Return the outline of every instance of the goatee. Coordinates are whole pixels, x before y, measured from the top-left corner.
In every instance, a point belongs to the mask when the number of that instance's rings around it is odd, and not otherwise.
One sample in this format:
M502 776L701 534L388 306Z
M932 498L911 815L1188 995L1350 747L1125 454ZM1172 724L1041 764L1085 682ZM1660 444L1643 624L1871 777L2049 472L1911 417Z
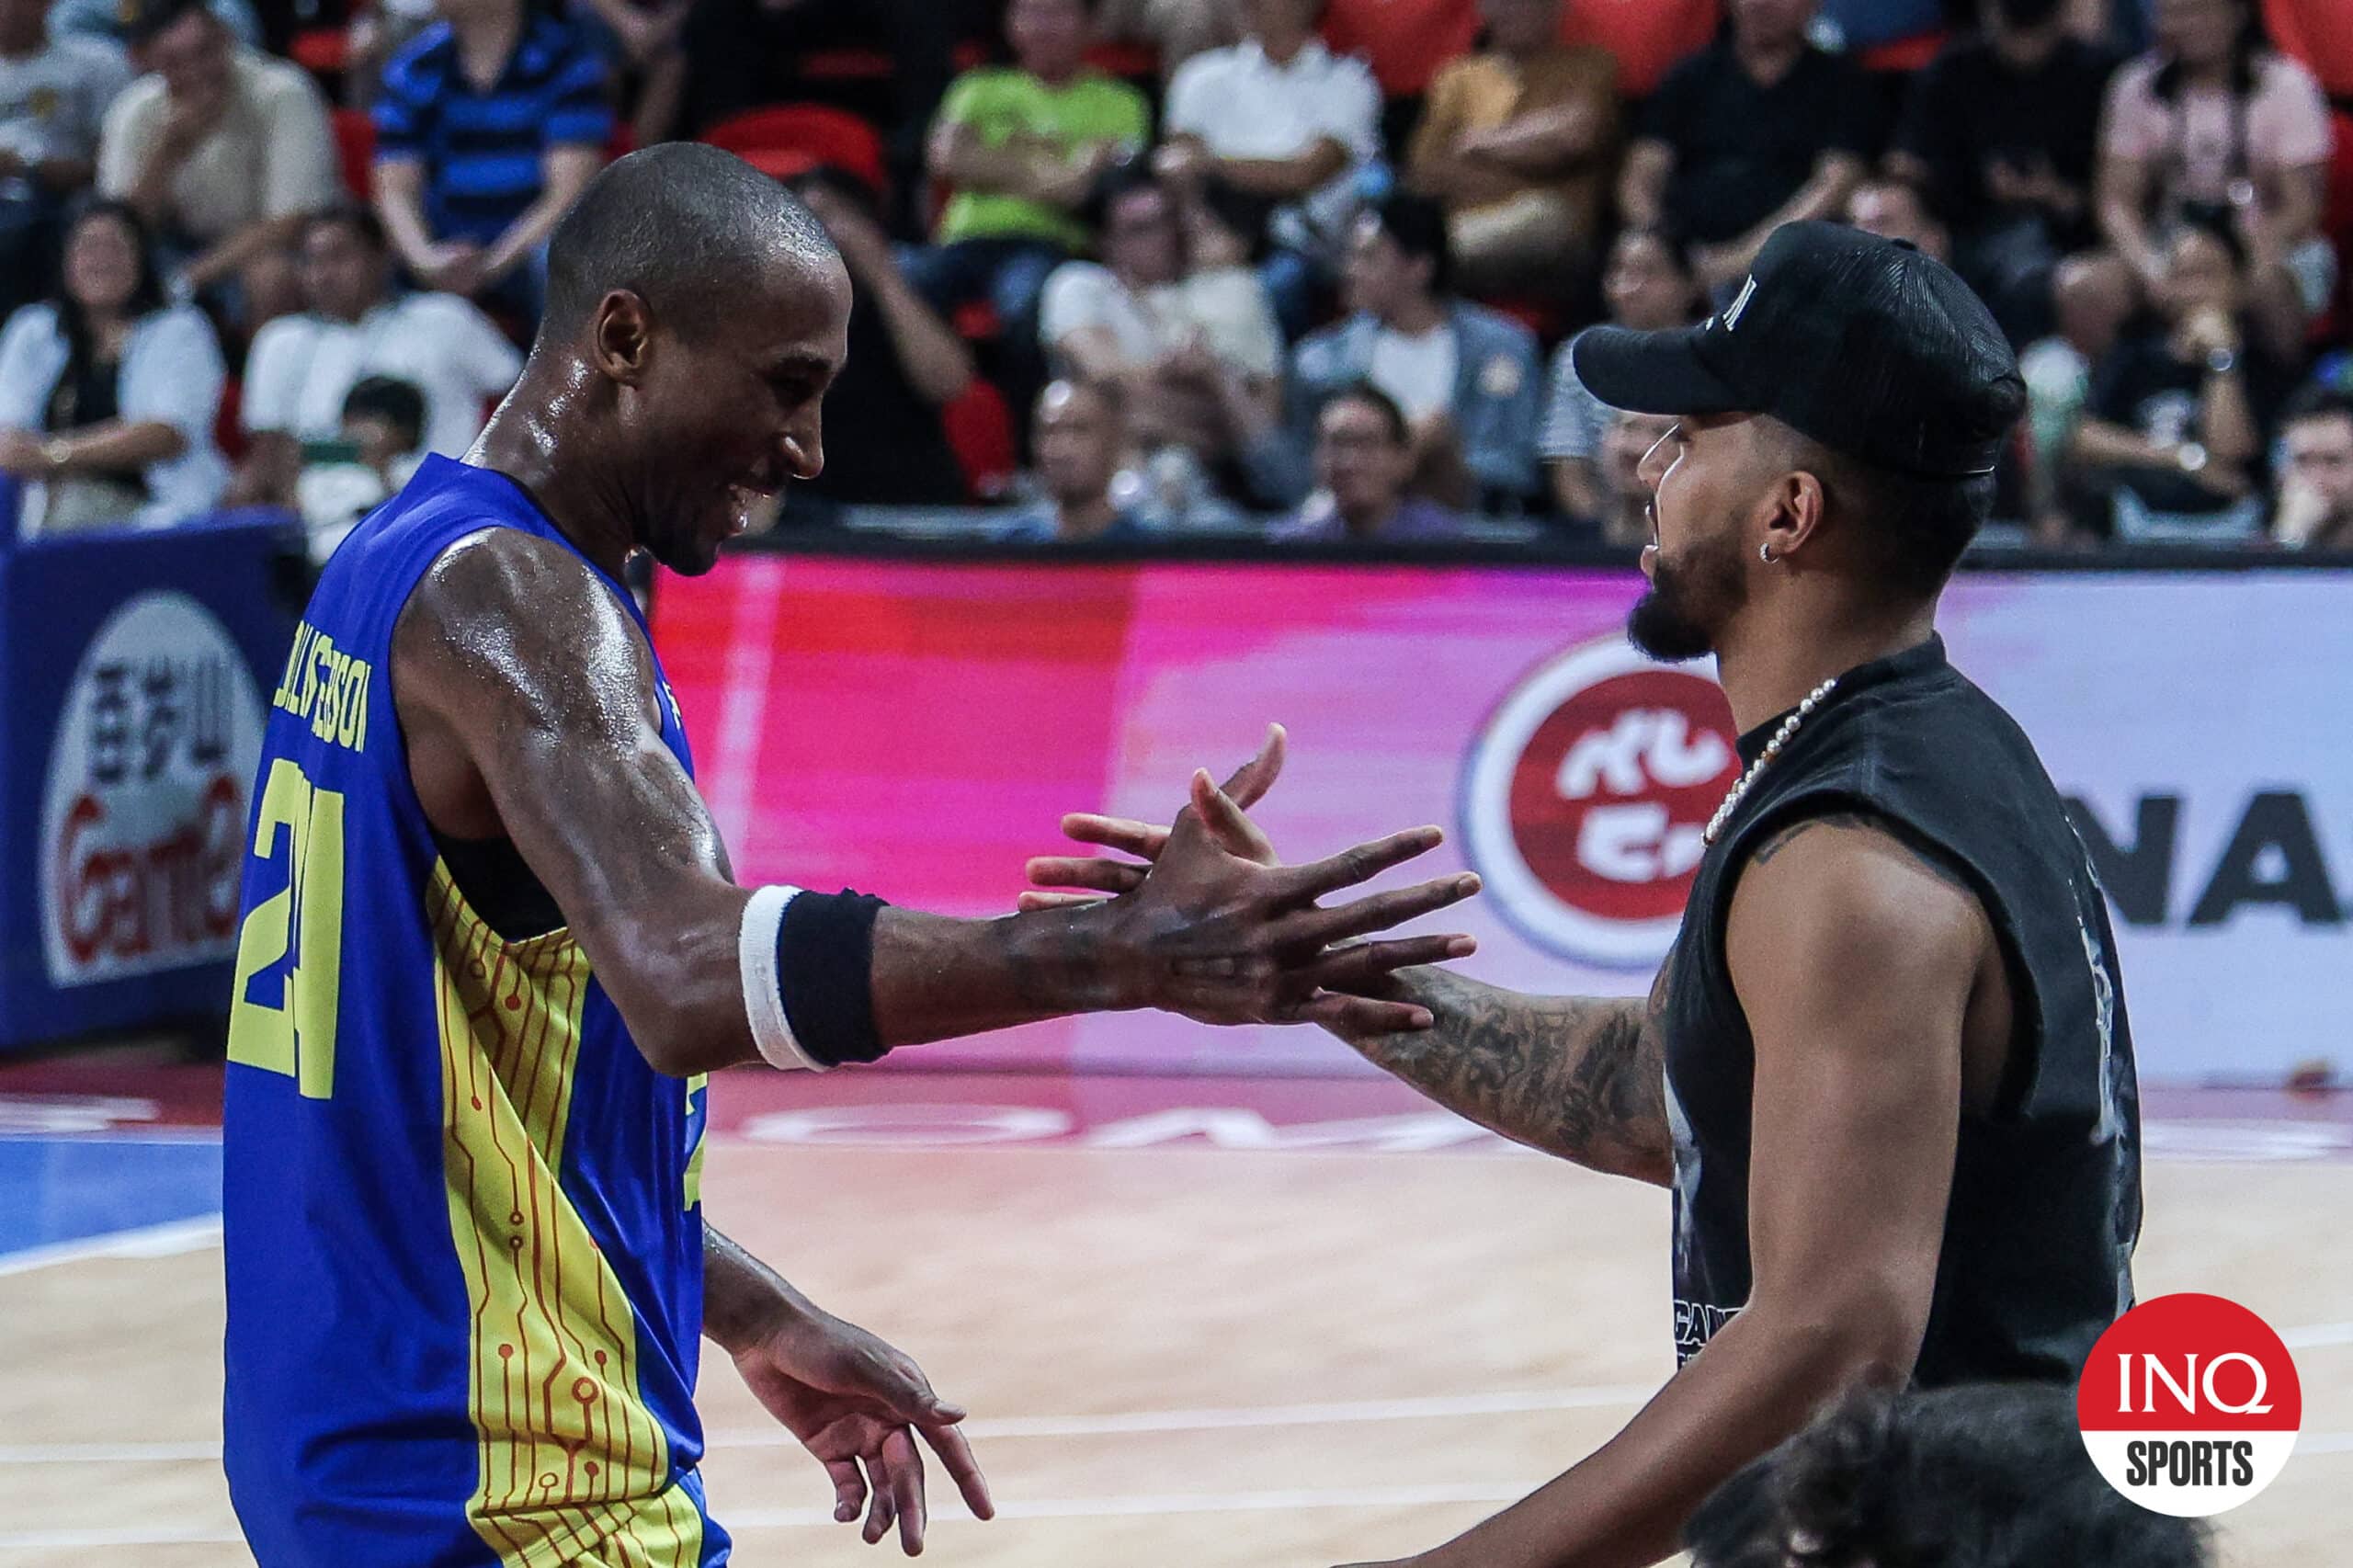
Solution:
M1719 626L1744 603L1746 586L1734 544L1724 547L1704 543L1696 546L1684 560L1672 562L1662 553L1654 561L1651 586L1630 613L1627 628L1629 639L1638 650L1654 658L1675 663L1714 653L1714 627Z
M1654 585L1629 612L1626 635L1636 649L1651 658L1665 662L1683 662L1712 653L1712 642L1707 631L1684 616L1663 585Z

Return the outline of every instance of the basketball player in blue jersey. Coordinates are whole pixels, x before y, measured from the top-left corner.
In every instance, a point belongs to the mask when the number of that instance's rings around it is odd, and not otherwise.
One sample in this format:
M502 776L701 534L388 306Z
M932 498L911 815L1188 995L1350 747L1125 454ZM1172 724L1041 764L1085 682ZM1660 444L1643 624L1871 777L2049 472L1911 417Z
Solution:
M759 498L821 468L821 398L844 360L850 284L824 231L782 187L715 148L672 143L605 170L552 235L547 311L524 375L464 463L435 460L340 547L315 590L272 703L244 892L226 1091L226 1468L237 1513L262 1568L710 1568L730 1551L704 1505L693 1389L704 1334L832 1476L838 1517L922 1545L925 1438L982 1517L990 1499L950 1406L899 1351L820 1310L704 1222L699 1195L710 1071L742 1062L818 1069L908 1044L1080 1011L1163 1006L1208 1021L1321 1021L1381 1030L1428 1026L1427 1009L1329 990L1467 950L1468 938L1432 937L1326 949L1466 897L1476 880L1453 876L1326 909L1317 902L1426 851L1438 831L1410 830L1306 868L1271 869L1222 848L1189 811L1145 886L1105 908L958 921L892 908L868 895L737 886L699 794L676 707L620 573L637 550L680 572L705 572ZM1279 761L1279 733L1232 788L1255 797Z
M1594 328L1572 347L1578 376L1605 403L1678 419L1643 462L1655 532L1630 633L1656 657L1717 656L1745 767L1710 824L1679 936L1647 999L1523 996L1437 969L1394 975L1367 993L1430 1008L1436 1028L1395 1034L1333 1025L1361 1054L1465 1116L1565 1159L1672 1189L1675 1377L1611 1443L1529 1498L1412 1562L1423 1568L1631 1568L1665 1558L1708 1493L1851 1388L2021 1381L2072 1385L2098 1335L2129 1306L2141 1208L2138 1094L2107 905L2059 795L2018 725L1948 662L1934 623L1938 595L1992 502L1995 463L2025 400L2012 355L1986 309L1949 269L1905 246L1827 223L1778 229L1730 304L1703 325L1660 333ZM1142 880L1132 862L1055 858L1032 863L1040 882L1120 892ZM1165 854L1162 829L1086 816L1066 824L1079 838L1144 855ZM1208 799L1201 809L1229 848L1272 863L1273 849L1233 803ZM1757 1561L1813 1562L1820 1541L1777 1539Z

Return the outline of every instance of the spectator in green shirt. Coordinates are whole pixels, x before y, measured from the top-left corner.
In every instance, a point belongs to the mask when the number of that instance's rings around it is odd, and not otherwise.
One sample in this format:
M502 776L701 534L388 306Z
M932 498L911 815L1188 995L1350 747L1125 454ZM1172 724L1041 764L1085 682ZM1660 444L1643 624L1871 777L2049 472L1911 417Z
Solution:
M943 312L980 299L991 302L1000 321L1007 360L1001 372L1016 407L1024 406L1043 376L1037 347L1037 306L1049 273L1091 238L1080 214L1101 176L1117 163L1138 155L1149 142L1149 109L1135 88L1084 65L1090 35L1090 0L1011 0L1006 26L1016 64L965 73L951 85L935 123L927 153L932 177L954 192L941 214L932 245L909 254L904 270L918 292Z

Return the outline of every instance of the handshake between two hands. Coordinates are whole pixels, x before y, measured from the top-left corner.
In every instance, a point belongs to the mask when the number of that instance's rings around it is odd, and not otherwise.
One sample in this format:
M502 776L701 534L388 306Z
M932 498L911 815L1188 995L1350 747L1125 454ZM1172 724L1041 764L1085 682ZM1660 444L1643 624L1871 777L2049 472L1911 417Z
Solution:
M1113 974L1100 995L1104 1007L1159 1006L1210 1023L1317 1022L1351 1036L1431 1028L1433 1017L1392 978L1400 969L1468 956L1476 945L1467 934L1376 938L1375 935L1474 895L1480 879L1462 872L1325 908L1318 900L1359 885L1438 846L1444 835L1435 825L1405 830L1305 865L1286 868L1246 812L1274 784L1284 760L1285 733L1273 725L1259 753L1221 786L1197 772L1187 806L1169 827L1084 812L1065 817L1062 827L1076 842L1130 856L1044 857L1028 862L1024 912L1062 912L1087 937L1072 949ZM904 1552L921 1551L926 1526L926 1467L917 1437L938 1456L976 1517L994 1517L988 1486L959 1426L965 1412L939 1398L914 1361L866 1330L800 1303L778 1313L772 1329L733 1350L737 1369L756 1398L823 1463L835 1485L836 1520L863 1523L864 1540L877 1544L896 1528Z
M1062 910L1099 924L1100 949L1123 975L1110 1006L1159 1007L1209 1023L1318 1023L1347 1035L1370 1035L1431 1028L1430 1012L1404 995L1392 978L1400 969L1466 957L1475 950L1475 939L1462 933L1373 939L1376 934L1468 899L1482 886L1475 873L1457 873L1329 906L1318 903L1425 854L1444 839L1436 825L1407 829L1304 865L1283 867L1268 839L1245 813L1274 784L1284 762L1286 736L1273 724L1259 753L1220 786L1197 770L1188 803L1170 827L1090 813L1066 815L1062 829L1075 841L1129 856L1040 857L1024 869L1031 888L1018 901L1023 912Z

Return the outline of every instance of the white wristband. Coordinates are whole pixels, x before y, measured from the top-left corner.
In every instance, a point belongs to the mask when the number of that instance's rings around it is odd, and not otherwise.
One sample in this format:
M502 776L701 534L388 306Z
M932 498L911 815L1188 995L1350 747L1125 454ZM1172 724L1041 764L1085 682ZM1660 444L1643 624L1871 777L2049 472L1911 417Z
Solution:
M824 1065L809 1055L795 1038L783 1006L778 960L779 937L786 908L803 890L789 885L766 885L755 891L746 903L739 931L739 956L747 1019L756 1046L768 1064L784 1071L824 1071Z

